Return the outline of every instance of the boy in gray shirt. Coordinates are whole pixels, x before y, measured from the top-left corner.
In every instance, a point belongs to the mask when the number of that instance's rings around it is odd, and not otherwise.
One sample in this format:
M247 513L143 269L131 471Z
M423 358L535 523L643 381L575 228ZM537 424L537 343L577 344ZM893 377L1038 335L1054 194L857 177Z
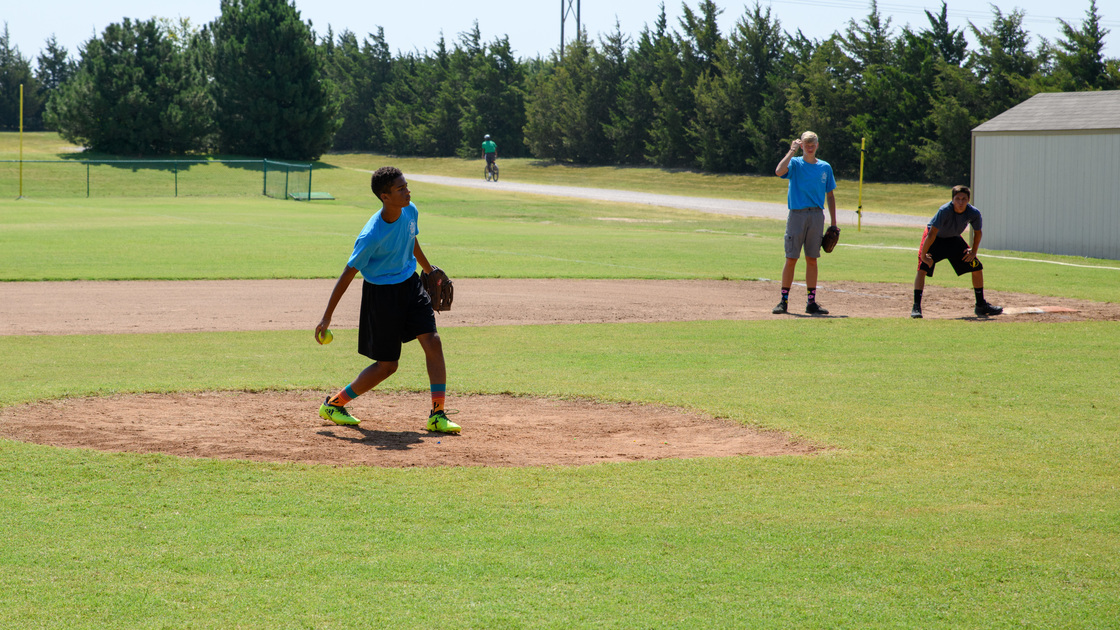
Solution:
M968 187L959 184L952 189L952 201L940 207L925 229L919 250L919 264L914 287L914 301L911 314L911 318L922 318L921 301L926 276L933 276L936 262L948 259L958 276L971 272L976 299L975 314L979 317L1002 314L1003 308L989 304L984 298L982 264L976 256L982 236L982 217L980 211L969 203L971 193ZM971 225L973 234L970 248L961 235Z

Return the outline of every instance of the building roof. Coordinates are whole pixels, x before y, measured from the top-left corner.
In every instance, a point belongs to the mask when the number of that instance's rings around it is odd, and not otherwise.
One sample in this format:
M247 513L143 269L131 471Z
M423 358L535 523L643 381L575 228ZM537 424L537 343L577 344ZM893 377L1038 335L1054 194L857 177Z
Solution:
M974 128L972 132L1074 131L1103 130L1120 130L1120 90L1105 91L1054 93L1040 93L1001 114Z

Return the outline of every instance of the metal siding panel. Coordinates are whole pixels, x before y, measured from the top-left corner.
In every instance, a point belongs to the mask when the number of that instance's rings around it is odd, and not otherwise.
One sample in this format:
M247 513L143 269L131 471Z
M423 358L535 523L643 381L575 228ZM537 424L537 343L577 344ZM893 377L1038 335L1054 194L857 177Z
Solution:
M1017 204L1021 211L1022 217L1019 223L1016 242L1009 243L1010 249L1019 249L1019 242L1036 248L1041 245L1039 237L1042 230L1052 230L1053 226L1049 224L1051 216L1041 210L1047 206L1047 202L1039 197L1045 197L1049 183L1037 176L1052 149L1047 146L1048 137L1028 136L1019 139L1017 150L1024 158L1017 173L1018 180L1023 182L1022 188L1016 192Z
M1082 197L1082 215L1087 228L1086 246L1076 253L1094 257L1120 259L1120 246L1115 237L1120 231L1120 212L1116 203L1120 196L1120 133L1087 136L1083 144L1083 161L1085 165L1085 190Z
M998 157L1005 154L1001 148L1007 142L1004 136L977 136L976 141L976 171L973 201L984 215L984 224L986 235L1006 235L1010 228L1010 209L1004 189L1007 178L1003 168L1006 162ZM1000 237L994 240L988 240L998 249Z
M1095 174L1098 184L1092 187L1093 195L1089 204L1098 211L1099 222L1094 236L1099 245L1096 257L1115 259L1120 260L1120 133L1096 136L1101 145L1097 153L1099 157Z
M1101 223L1098 231L1099 237L1105 239L1107 243L1102 249L1099 257L1120 258L1120 204L1120 162L1116 159L1120 152L1120 133L1106 141L1102 154L1102 162L1100 166L1100 171L1109 174L1104 178L1112 185L1095 190L1098 196L1094 200L1094 204L1101 208Z
M1047 159L1038 167L1039 179L1046 182L1044 202L1049 209L1049 222L1052 228L1044 233L1039 252L1058 253L1071 250L1076 243L1084 241L1084 223L1076 210L1083 186L1084 169L1079 168L1077 153L1071 149L1079 138L1072 136L1046 137Z
M1116 134L1111 137L1111 150L1110 169L1108 177L1112 184L1112 190L1105 194L1102 204L1112 226L1112 232L1111 243L1107 257L1120 260L1120 134Z
M1076 135L986 135L974 137L974 202L984 214L984 237L982 248L1026 251L1120 259L1120 133Z

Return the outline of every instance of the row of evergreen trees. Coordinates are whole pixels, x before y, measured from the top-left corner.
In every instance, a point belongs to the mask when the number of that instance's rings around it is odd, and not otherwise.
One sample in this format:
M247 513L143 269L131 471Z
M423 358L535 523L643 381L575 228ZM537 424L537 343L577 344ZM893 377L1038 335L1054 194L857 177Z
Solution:
M450 45L441 38L433 51L391 53L381 28L361 40L350 30L317 36L287 0L222 0L220 17L198 30L185 21L124 19L85 44L76 62L51 38L35 72L8 40L7 25L0 40L0 129L18 127L18 84L24 83L27 128L54 128L69 140L104 152L144 155L209 151L291 159L313 159L330 148L428 156L475 156L483 134L492 134L503 156L530 156L577 163L641 164L722 172L769 172L798 131L809 128L822 135L822 152L841 176L857 173L862 140L868 149L867 177L872 180L967 182L971 128L1040 91L1120 89L1120 60L1103 58L1104 29L1094 0L1078 26L1061 21L1062 38L1031 47L1021 11L1005 14L995 7L988 27L968 26L978 46L970 51L963 30L949 28L945 3L923 29L894 29L872 0L868 15L821 42L790 33L757 2L723 35L716 24L720 11L711 0L685 7L677 29L669 24L664 11L633 40L616 28L595 43L584 35L548 58L517 59L506 37L483 43L477 23Z
M9 118L11 84L24 83L26 128L57 129L64 139L101 152L132 155L160 155L210 151L275 158L314 159L329 149L340 124L338 91L328 76L318 39L293 6L284 0L222 0L220 17L198 30L187 21L123 19L83 45L80 59L72 62L52 38L40 60L38 76L31 76L30 65L10 44L6 23L0 44L1 128L12 129L18 126L18 115Z
M969 25L978 47L970 51L963 30L949 27L945 2L939 14L925 13L929 25L922 29L903 28L896 34L872 0L869 14L824 41L809 41L800 31L792 35L758 3L737 21L727 37L717 30L718 8L710 0L702 0L695 12L685 5L679 31L670 29L663 10L655 25L644 29L633 46L617 29L595 44L581 39L566 50L563 60L554 60L527 78L525 141L535 156L577 162L641 164L695 168L707 171L769 173L799 131L812 128L822 136L822 153L841 175L857 175L864 140L869 154L865 176L872 180L958 182L969 181L971 129L1039 92L1120 89L1120 60L1103 58L1104 29L1094 0L1079 26L1061 22L1062 38L1030 48L1021 10L1006 14L995 8L988 28Z

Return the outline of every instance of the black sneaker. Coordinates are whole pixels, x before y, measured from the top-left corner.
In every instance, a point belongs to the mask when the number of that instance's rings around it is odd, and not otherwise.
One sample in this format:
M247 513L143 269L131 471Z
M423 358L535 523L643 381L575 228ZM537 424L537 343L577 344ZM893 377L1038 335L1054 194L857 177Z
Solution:
M786 314L788 311L788 304L786 301L782 301L772 309L772 314Z
M816 302L809 302L806 307L805 312L809 314L818 315L826 315L830 312L828 310L822 307Z
M921 307L915 304L912 309L910 317L915 319L919 319L923 318Z
M990 303L985 302L982 304L978 304L975 308L975 314L979 317L984 317L998 315L1003 312L1003 308L998 306L991 305Z

